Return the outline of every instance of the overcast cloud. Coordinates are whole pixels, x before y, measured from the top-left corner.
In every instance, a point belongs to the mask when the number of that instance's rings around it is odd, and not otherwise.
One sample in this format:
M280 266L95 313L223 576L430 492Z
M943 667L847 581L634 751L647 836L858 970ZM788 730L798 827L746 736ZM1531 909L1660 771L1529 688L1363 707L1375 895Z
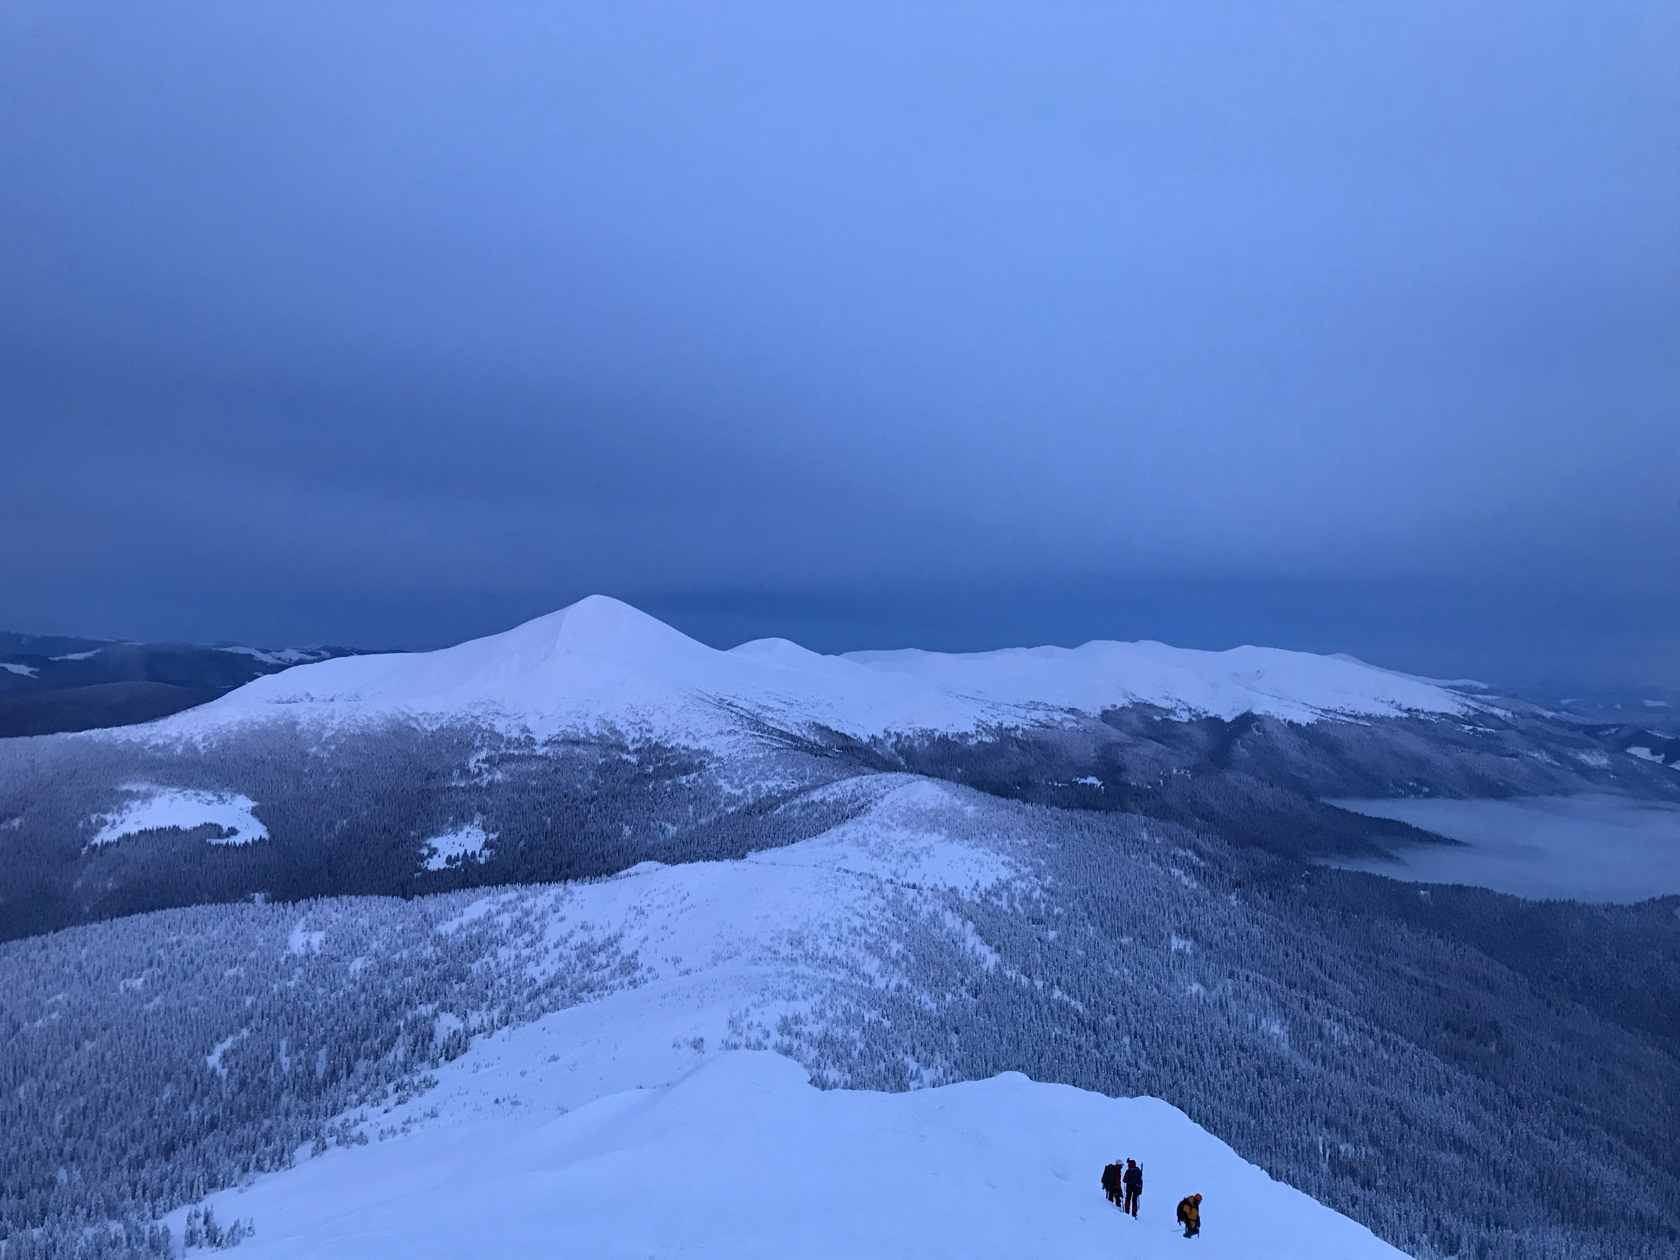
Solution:
M1650 4L880 5L7 4L0 24L0 627L67 633L428 646L493 631L596 590L616 594L716 643L779 632L824 649L1154 637L1205 647L1256 641L1352 653L1424 672L1621 681L1676 681L1680 494L1680 9Z

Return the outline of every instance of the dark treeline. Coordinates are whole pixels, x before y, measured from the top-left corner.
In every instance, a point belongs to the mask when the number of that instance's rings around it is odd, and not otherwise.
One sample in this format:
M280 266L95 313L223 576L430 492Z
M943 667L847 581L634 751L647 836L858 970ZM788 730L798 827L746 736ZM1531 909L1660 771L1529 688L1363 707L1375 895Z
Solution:
M252 898L287 901L330 895L416 895L465 887L585 878L613 873L647 859L671 862L727 858L805 838L841 820L835 802L810 791L850 771L832 758L779 746L760 759L720 766L714 756L645 742L509 737L481 727L422 728L398 723L326 734L270 723L202 746L82 736L0 742L0 842L5 848L8 876L0 893L0 940L149 910ZM135 798L137 784L245 795L271 838L246 845L216 844L217 828L151 831L95 846L99 821ZM437 870L425 869L429 840L477 820L494 839L482 853Z
M877 741L880 766L934 776L1004 797L1069 809L1138 814L1178 823L1283 856L1307 858L1387 852L1394 844L1440 840L1401 822L1356 816L1322 803L1324 797L1502 797L1614 790L1656 800L1680 802L1680 775L1623 751L1624 734L1535 714L1478 713L1470 720L1425 717L1297 724L1255 715L1184 720L1145 706L1135 706L1061 728L987 732L984 737L947 736Z
M157 1235L134 1225L256 1174L289 1166L301 1148L358 1140L353 1126L328 1122L360 1107L387 1111L407 1105L428 1084L427 1070L463 1052L471 1036L612 991L633 979L635 967L609 936L585 934L553 944L539 923L515 914L461 916L471 897L459 894L413 900L345 898L294 906L238 905L166 911L0 946L0 1234L8 1238L3 1257L81 1254L89 1225L100 1225L92 1244L148 1252ZM511 949L535 966L506 966L498 952Z
M176 741L95 735L0 741L0 835L9 868L0 897L0 940L160 908L263 897L284 900L333 895L415 895L464 887L593 877L652 859L669 862L730 857L799 839L837 821L812 788L862 773L909 770L1005 797L1074 810L1142 814L1291 858L1378 853L1399 842L1433 839L1399 822L1354 815L1322 803L1324 795L1509 795L1609 788L1680 801L1680 776L1605 743L1607 733L1532 715L1295 724L1260 718L1178 720L1140 707L1052 728L862 742L819 730L792 736L741 715L742 743L725 754L602 735L538 740L464 722L428 728L397 722L305 728L282 720L229 729L205 740ZM215 829L159 830L92 846L101 818L121 809L142 785L246 795L271 839L248 845L217 845ZM481 853L427 870L428 841L475 822L495 838Z

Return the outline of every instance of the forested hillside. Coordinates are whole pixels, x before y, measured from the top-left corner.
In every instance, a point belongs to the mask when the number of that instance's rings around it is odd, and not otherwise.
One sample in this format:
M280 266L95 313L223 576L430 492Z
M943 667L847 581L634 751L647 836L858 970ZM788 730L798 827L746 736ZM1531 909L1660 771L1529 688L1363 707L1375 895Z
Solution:
M484 1031L630 986L662 985L667 995L709 992L724 974L752 975L717 1046L770 1047L797 1058L827 1087L905 1089L1015 1070L1112 1094L1157 1094L1254 1161L1418 1256L1666 1257L1680 1237L1680 1170L1670 1136L1680 1122L1680 898L1621 908L1522 902L1473 889L1413 891L1373 876L1318 870L1165 822L1012 803L899 775L829 793L849 797L836 828L750 859L667 867L599 882L422 897L209 906L150 914L11 943L0 950L6 1009L4 1219L38 1243L78 1219L142 1220L328 1143L362 1141L425 1111L426 1072Z
M1609 789L1658 801L1680 801L1680 773L1582 727L1536 714L1482 715L1474 724L1428 717L1300 724L1256 717L1184 719L1137 708L977 734L894 733L866 740L819 728L792 732L738 716L742 739L729 749L664 742L608 729L539 737L467 717L447 722L386 720L326 726L281 718L202 736L70 736L0 742L0 826L11 873L0 893L0 939L152 909L262 897L278 899L358 894L409 896L454 888L604 875L647 859L671 862L730 857L796 840L833 821L811 793L843 779L909 770L1010 798L1085 812L1134 814L1174 822L1284 857L1368 855L1432 837L1402 823L1357 815L1323 804L1323 796L1505 796Z

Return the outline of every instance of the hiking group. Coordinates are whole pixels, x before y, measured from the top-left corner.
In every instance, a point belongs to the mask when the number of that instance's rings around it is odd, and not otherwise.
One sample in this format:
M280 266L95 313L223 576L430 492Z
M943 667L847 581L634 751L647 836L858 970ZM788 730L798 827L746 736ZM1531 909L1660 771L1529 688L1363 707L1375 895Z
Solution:
M1118 1161L1105 1167L1102 1176L1102 1184L1109 1201L1121 1205L1122 1211L1136 1218L1143 1180L1142 1168L1132 1159L1127 1159L1123 1168Z
M1120 1206L1123 1213L1137 1219L1143 1183L1142 1167L1133 1159L1127 1158L1123 1164L1118 1160L1104 1167L1101 1179L1101 1184L1109 1201ZM1184 1238L1196 1237L1200 1230L1199 1206L1203 1197L1199 1193L1186 1196L1177 1206L1177 1221L1185 1227Z

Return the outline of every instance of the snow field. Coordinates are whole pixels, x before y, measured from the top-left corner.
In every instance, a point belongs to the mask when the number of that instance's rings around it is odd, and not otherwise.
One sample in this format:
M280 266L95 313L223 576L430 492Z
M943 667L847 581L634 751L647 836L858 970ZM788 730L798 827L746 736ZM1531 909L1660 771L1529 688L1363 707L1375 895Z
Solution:
M421 866L422 870L435 871L445 869L452 861L481 860L484 849L496 837L491 833L487 833L480 818L451 831L434 837L427 841L426 857Z
M254 815L255 802L241 794L167 788L144 784L134 784L125 789L136 795L134 799L112 814L96 816L94 821L100 825L89 843L94 846L113 843L127 836L150 830L165 829L191 830L208 825L220 827L226 834L210 840L212 844L241 845L269 838L267 829Z

